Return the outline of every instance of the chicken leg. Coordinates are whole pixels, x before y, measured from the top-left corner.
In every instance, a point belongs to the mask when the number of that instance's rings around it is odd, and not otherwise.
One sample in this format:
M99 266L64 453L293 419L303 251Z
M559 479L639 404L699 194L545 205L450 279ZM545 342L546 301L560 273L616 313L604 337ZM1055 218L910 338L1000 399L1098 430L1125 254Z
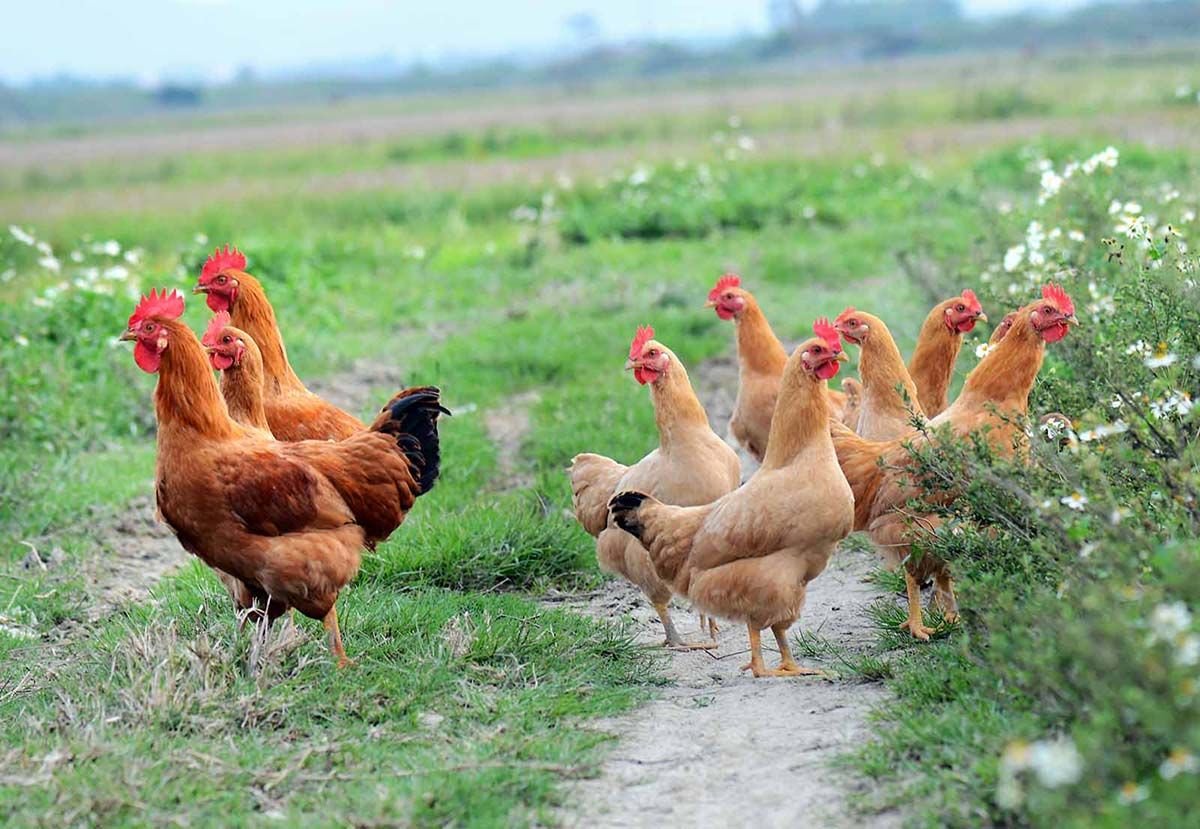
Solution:
M718 648L719 644L715 640L710 642L688 643L680 636L671 619L667 603L656 604L654 606L664 627L666 635L665 645L671 650L695 650L704 649L709 650Z
M347 656L344 649L337 618L336 607L331 607L322 621L329 638L329 646L332 653L337 659L338 668L344 668L354 663Z
M700 628L702 635L706 630L714 642L720 629L717 622L716 617L701 612L699 615L700 619Z
M898 627L908 630L914 638L923 641L928 641L934 629L927 627L923 624L920 588L918 583L905 565L903 569L905 579L908 603L908 618Z
M767 669L762 656L760 631L752 626L748 626L751 655L750 662L742 666L741 670L750 670L755 678L768 677L784 677L819 674L818 670L799 666L793 659L786 638L787 626L779 625L771 627L782 655L778 669Z
M935 585L934 600L937 606L941 611L947 623L953 623L957 621L959 616L957 603L953 586L953 581L948 572L942 571L935 574Z

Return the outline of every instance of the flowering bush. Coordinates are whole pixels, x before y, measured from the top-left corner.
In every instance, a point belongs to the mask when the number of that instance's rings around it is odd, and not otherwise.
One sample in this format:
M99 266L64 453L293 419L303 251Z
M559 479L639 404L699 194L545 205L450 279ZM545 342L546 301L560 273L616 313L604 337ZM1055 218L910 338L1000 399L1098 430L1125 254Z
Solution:
M1194 805L1200 747L1200 423L1200 291L1195 280L1199 263L1186 238L1197 232L1196 207L1168 183L1134 188L1146 175L1120 176L1118 152L1111 148L1060 168L1041 157L1032 158L1027 175L1038 191L1024 210L1004 205L995 238L981 245L983 304L995 320L1034 296L1032 288L1053 277L1075 295L1083 325L1048 349L1025 426L1033 447L1029 465L997 460L980 439L914 452L916 472L928 486L960 493L944 510L947 522L923 548L948 560L962 578L968 622L957 645L927 650L906 665L913 672L933 672L964 693L950 700L913 699L945 708L935 720L978 720L982 709L999 716L973 734L977 757L963 773L976 783L971 809L952 808L948 793L937 808L946 822L975 826L981 811L997 824L1185 825ZM919 751L933 764L944 751L919 730L892 735L893 750Z

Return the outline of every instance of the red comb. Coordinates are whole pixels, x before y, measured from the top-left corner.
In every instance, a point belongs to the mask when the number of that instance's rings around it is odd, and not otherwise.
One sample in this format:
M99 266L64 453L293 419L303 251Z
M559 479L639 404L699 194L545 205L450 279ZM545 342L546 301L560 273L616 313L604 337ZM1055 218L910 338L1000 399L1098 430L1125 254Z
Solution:
M200 280L204 282L224 271L230 269L244 270L247 264L245 256L235 248L226 245L224 249L218 248L214 249L214 253L207 259L202 269Z
M1073 303L1070 297L1060 285L1053 283L1049 283L1043 287L1042 294L1044 299L1054 302L1063 313L1069 316L1075 313Z
M727 273L718 279L713 289L709 293L707 298L711 301L715 301L723 291L729 288L740 286L740 278L737 274Z
M852 306L849 306L835 318L835 323L840 324L845 321L855 313L856 313L856 309Z
M216 346L221 332L231 323L231 315L226 311L221 311L214 315L209 324L202 338L202 344L206 346Z
M157 317L174 320L180 317L184 312L184 299L176 290L172 289L169 294L165 288L158 292L153 288L148 295L144 295L129 319L128 324L130 328L150 317Z
M632 341L629 354L630 359L637 359L646 343L654 337L654 331L652 327L648 326L642 326L637 329L635 336Z
M826 344L833 350L840 350L840 339L837 331L827 318L823 317L815 321L813 327L813 332L818 336L825 340Z
M982 310L982 306L973 290L967 288L962 293L961 298L968 309L974 313L980 313Z

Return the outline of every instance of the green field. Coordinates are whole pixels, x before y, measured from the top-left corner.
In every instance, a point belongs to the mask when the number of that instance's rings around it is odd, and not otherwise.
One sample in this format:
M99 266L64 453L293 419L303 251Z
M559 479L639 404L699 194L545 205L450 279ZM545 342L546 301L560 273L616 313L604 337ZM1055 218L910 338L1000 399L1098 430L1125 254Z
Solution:
M236 123L128 125L91 136L2 138L0 251L0 735L0 811L12 826L227 821L243 826L320 812L330 824L493 825L554 823L564 781L590 773L605 741L582 723L634 707L661 684L660 655L636 645L627 629L539 605L539 594L598 584L592 541L570 520L565 464L580 450L631 460L654 446L653 410L621 369L634 327L649 322L689 367L730 352L730 331L700 306L715 276L739 271L786 341L848 305L881 311L907 353L929 304L947 292L974 286L994 321L1053 276L1089 308L1078 337L1049 353L1033 410L1067 412L1081 434L1115 418L1111 398L1124 394L1131 428L1108 442L1075 440L1075 450L1048 441L1035 472L1001 469L1012 488L973 487L958 509L964 533L938 541L962 576L966 622L931 645L913 646L883 627L870 663L898 698L879 718L876 738L848 762L871 782L863 811L899 804L916 825L1168 825L1186 815L1195 774L1161 772L1164 757L1200 754L1199 675L1185 657L1195 623L1155 640L1155 608L1182 605L1200 614L1197 415L1191 407L1160 408L1176 392L1198 396L1196 255L1200 169L1194 158L1200 103L1174 94L1181 84L1200 85L1194 62L1173 52L1006 62L994 73L936 62L865 69L820 93L820 80L752 79L744 89L715 89L682 106L676 87L597 95L591 118L528 102L526 123L468 116L477 102L384 102L370 112L279 112ZM141 288L190 286L212 246L229 242L243 249L276 308L294 367L307 380L350 374L363 360L398 368L407 384L438 384L455 416L442 425L443 479L394 537L369 556L339 605L354 670L334 672L316 623L305 621L260 653L229 612L220 584L196 561L153 587L153 598L99 614L84 563L96 560L98 527L153 488L153 383L115 342ZM1041 785L1038 766L1016 762L1022 742L1070 738L1087 771L1081 783ZM275 149L254 127L378 118L427 114L420 131L402 118L365 142L343 127ZM1039 205L1039 159L1060 170L1114 144L1120 164L1074 178ZM488 416L520 410L529 423L504 447L488 429ZM1173 365L1152 369L1126 347L1139 340L1177 356ZM945 474L968 477L991 462L964 450ZM1151 244L1115 232L1127 214L1147 220ZM224 130L219 150L187 150L207 130ZM184 319L202 331L208 310L193 300ZM27 566L54 548L63 550L54 567ZM1078 489L1091 499L1082 510L1062 500ZM1026 246L1016 269L1002 264L1017 244ZM960 377L975 361L973 340L959 362Z

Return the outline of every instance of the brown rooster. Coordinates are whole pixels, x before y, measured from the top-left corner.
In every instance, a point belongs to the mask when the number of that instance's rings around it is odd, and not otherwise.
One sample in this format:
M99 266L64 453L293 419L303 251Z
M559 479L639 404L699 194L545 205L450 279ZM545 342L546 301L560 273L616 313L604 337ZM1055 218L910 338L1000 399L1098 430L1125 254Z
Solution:
M691 386L686 370L674 353L653 338L653 328L639 328L631 346L627 365L639 383L649 387L659 435L659 447L632 466L625 466L599 454L577 454L569 470L575 513L583 528L597 538L597 557L603 569L621 575L640 588L652 602L666 631L666 645L672 648L713 648L716 642L689 644L680 637L669 615L670 585L658 576L642 543L609 521L608 500L620 489L635 488L652 494L667 503L682 505L707 504L738 487L740 467L736 453L711 430L707 415ZM715 637L715 622L710 621L707 632Z
M932 514L910 515L906 507L910 500L924 496L908 475L909 444L915 447L941 439L936 427L946 425L953 435L983 434L995 451L1004 456L1021 451L1026 439L1019 423L1028 410L1028 397L1041 366L1046 343L1061 340L1076 321L1072 299L1058 285L1046 285L1041 299L1013 313L1010 328L967 377L962 392L952 405L929 423L930 431L882 442L868 440L835 423L831 427L839 462L855 494L855 530L865 530L890 566L903 565L908 597L908 617L903 625L916 639L927 640L933 631L923 624L919 585L931 576L935 583L935 600L949 622L958 618L958 608L949 569L944 562L928 554L916 559L910 555L912 544L941 525L941 518Z
M290 366L274 311L260 282L245 271L246 259L240 251L226 246L224 250L218 249L206 261L193 292L206 294L207 305L214 311L230 312L232 324L248 334L258 346L262 357L264 376L264 411L272 432L279 440L294 441L310 439L342 439L363 431L367 428L363 422L308 390Z
M159 512L185 548L216 569L240 581L273 619L293 606L306 616L322 620L339 665L347 664L334 605L339 592L358 571L361 550L386 538L401 524L417 497L431 490L438 475L438 416L442 412L436 388L410 389L390 404L388 416L379 429L361 432L343 441L278 442L258 429L243 427L230 418L199 339L179 319L185 306L179 293L151 292L137 307L120 339L135 342L134 361L145 371L159 375L154 397L158 429L156 490Z
M763 464L743 486L709 505L690 507L669 506L641 491L622 491L609 502L615 524L638 538L648 551L658 574L703 611L747 624L752 658L745 667L756 677L818 673L795 663L787 641L787 631L801 613L808 583L822 572L840 540L851 531L855 512L851 491L839 467L830 436L826 381L837 373L843 354L835 329L824 319L813 326L818 336L800 344L786 364ZM782 656L777 669L764 667L759 632L771 628Z

